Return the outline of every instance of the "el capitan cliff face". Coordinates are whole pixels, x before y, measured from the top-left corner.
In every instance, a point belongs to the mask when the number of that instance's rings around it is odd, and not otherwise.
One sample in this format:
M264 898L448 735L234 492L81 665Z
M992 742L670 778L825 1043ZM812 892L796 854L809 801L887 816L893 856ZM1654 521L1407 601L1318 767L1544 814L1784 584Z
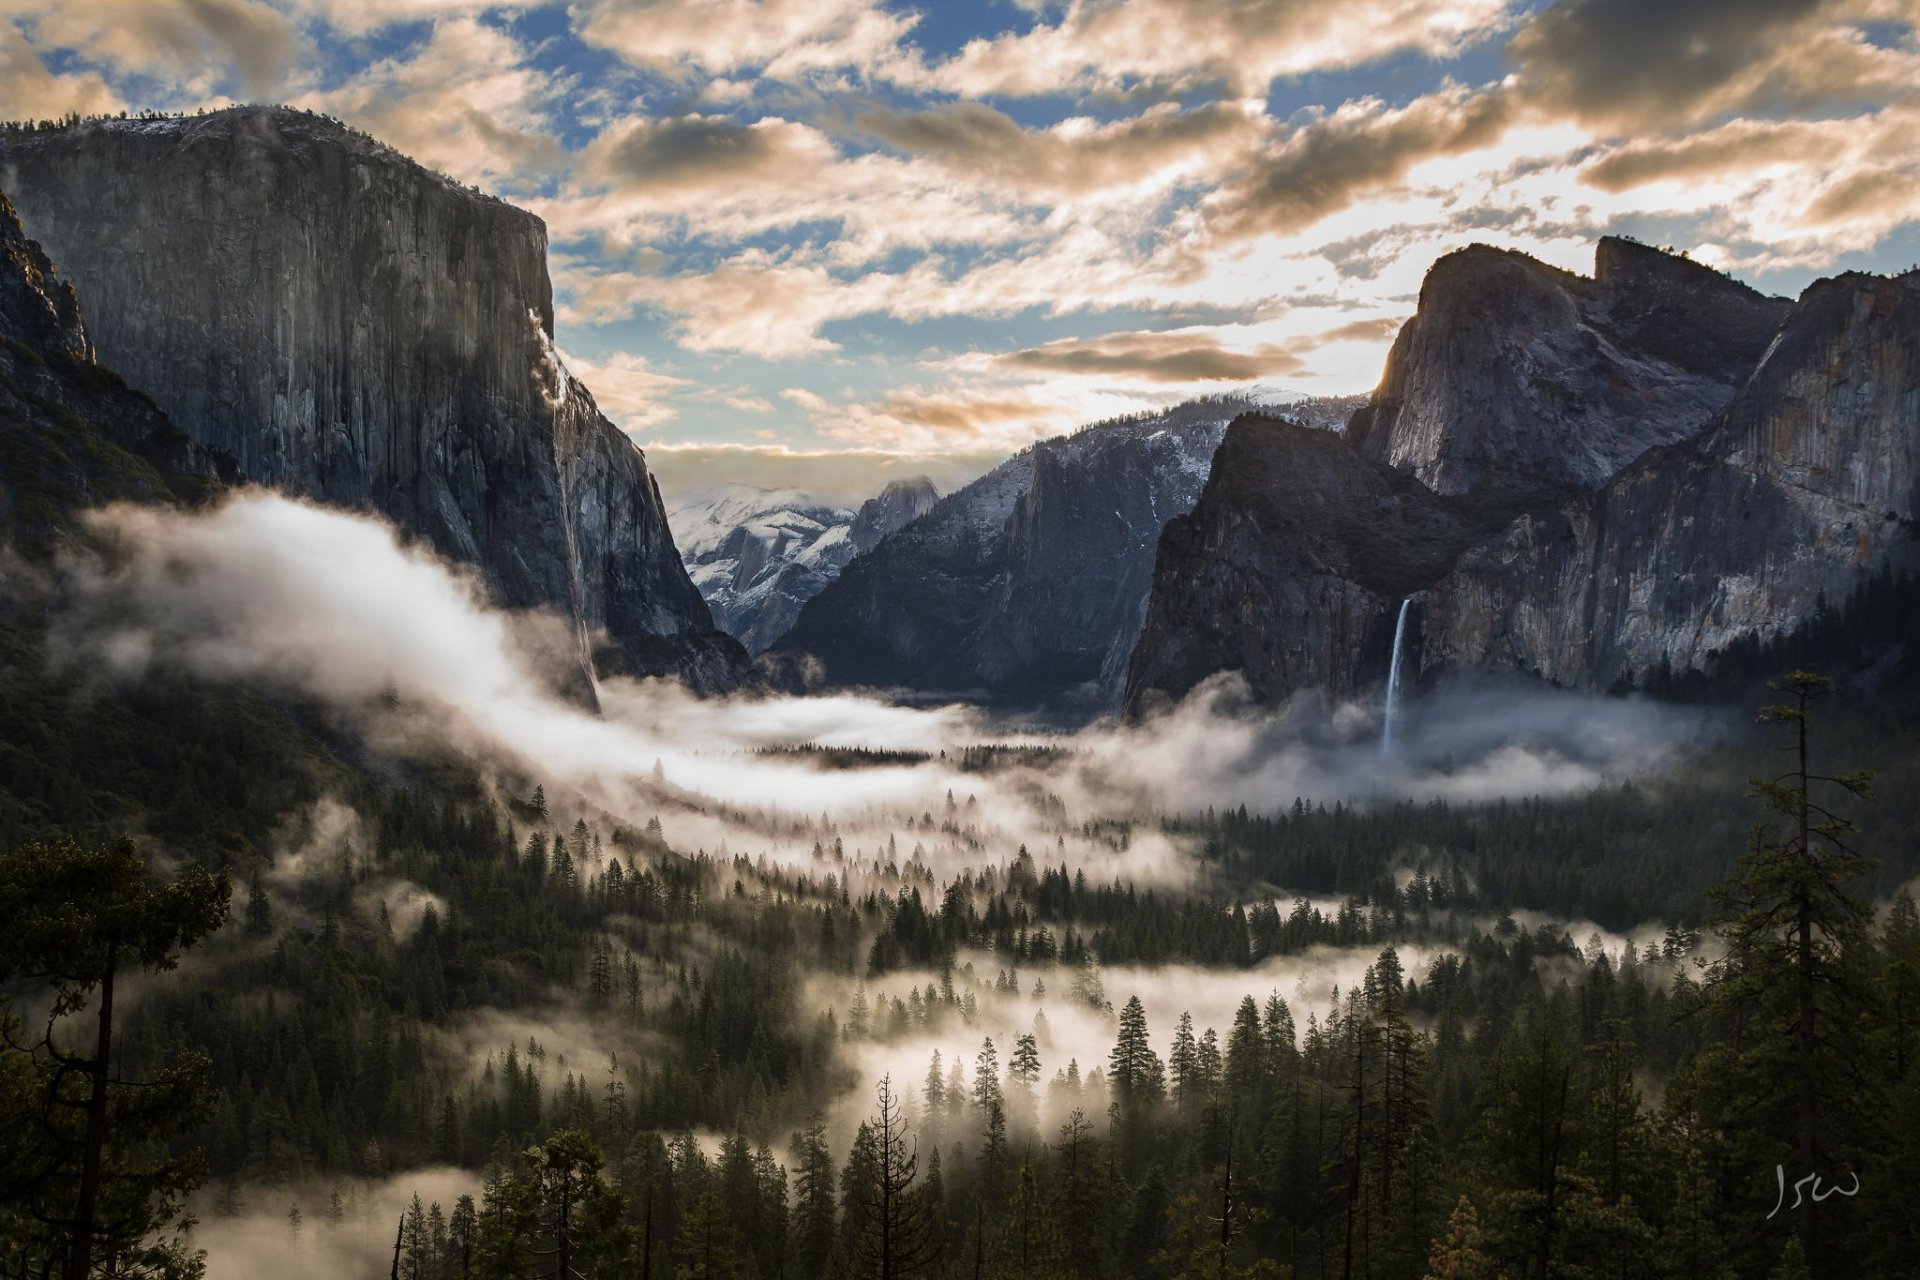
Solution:
M477 566L503 606L553 608L575 623L599 670L680 675L700 689L730 688L745 674L745 653L716 628L675 553L659 495L640 452L604 417L554 354L545 229L535 216L430 173L382 145L323 118L285 110L240 108L182 120L98 122L64 129L0 134L0 187L13 193L24 221L84 299L97 350L198 442L234 456L246 478L334 504L377 509L451 558Z

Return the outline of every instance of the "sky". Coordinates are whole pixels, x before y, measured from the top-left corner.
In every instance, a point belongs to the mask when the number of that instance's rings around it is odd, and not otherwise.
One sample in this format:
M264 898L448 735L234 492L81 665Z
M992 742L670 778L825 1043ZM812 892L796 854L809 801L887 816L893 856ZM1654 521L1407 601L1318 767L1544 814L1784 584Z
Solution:
M1082 423L1255 382L1322 395L1369 390L1434 258L1477 241L1588 272L1597 236L1618 232L1682 250L1769 292L1790 294L1837 270L1901 271L1920 260L1920 0L998 0L907 5L873 0L599 0L501 5L468 0L0 0L0 118L281 101L334 114L439 170L536 211L549 225L559 344L609 415L646 448L669 491L722 478L860 488L894 471L928 470L948 487L1008 452Z

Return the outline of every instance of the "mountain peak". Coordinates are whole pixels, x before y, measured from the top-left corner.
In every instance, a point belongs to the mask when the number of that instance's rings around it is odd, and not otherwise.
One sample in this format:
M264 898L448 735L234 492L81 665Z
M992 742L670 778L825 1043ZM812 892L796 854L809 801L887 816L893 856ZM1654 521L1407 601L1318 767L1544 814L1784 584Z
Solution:
M1596 277L1581 277L1518 252L1477 244L1439 258L1424 280L1418 311L1396 337L1379 389L1348 426L1348 438L1370 456L1411 472L1441 493L1481 492L1510 501L1599 486L1647 449L1698 433L1760 359L1790 304L1763 296L1697 263L1621 239L1607 239L1596 248Z
M930 511L938 502L941 496L931 480L923 474L890 481L877 496L862 504L849 530L848 539L859 552L871 551L883 538Z

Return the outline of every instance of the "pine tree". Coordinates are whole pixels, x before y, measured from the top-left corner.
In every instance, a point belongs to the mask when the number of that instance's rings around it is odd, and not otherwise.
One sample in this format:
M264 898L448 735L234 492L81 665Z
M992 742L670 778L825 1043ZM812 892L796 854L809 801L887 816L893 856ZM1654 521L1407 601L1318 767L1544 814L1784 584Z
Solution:
M1013 1118L1018 1129L1024 1133L1032 1133L1038 1124L1038 1088L1042 1070L1037 1038L1033 1033L1026 1033L1017 1037L1014 1050L1008 1064L1008 1083L1012 1098Z
M249 880L245 923L247 936L264 939L274 932L274 916L271 902L265 886L264 878L257 871Z
M1714 892L1725 954L1711 966L1703 994L1706 1008L1732 1028L1731 1040L1712 1047L1695 1065L1702 1111L1736 1160L1756 1169L1783 1168L1787 1184L1809 1174L1839 1179L1860 1166L1860 1134L1871 1125L1864 1114L1874 1107L1859 1070L1866 1048L1860 1037L1872 991L1861 966L1870 948L1870 909L1849 887L1874 865L1848 844L1854 825L1827 807L1831 797L1871 799L1873 778L1865 772L1817 773L1810 751L1811 705L1828 691L1825 678L1797 671L1768 687L1787 694L1791 701L1762 708L1760 720L1790 729L1790 767L1776 778L1750 780L1750 794L1760 799L1770 817L1757 824L1731 880ZM1822 1227L1851 1213L1851 1202L1823 1204L1804 1194L1791 1213L1816 1275L1841 1272L1850 1234ZM1748 1207L1771 1208L1773 1198L1755 1184Z
M1482 1234L1477 1213L1470 1199L1462 1194L1449 1216L1444 1237L1435 1239L1428 1262L1425 1280L1492 1280L1494 1273L1491 1263L1481 1247Z
M739 1237L719 1188L715 1186L707 1189L684 1220L676 1246L677 1280L745 1280L751 1274L741 1252Z
M1174 1102L1183 1115L1189 1114L1195 1107L1201 1094L1196 1079L1197 1044L1190 1013L1183 1010L1177 1023L1167 1061Z
M978 1114L982 1134L979 1159L981 1193L990 1205L996 1205L1004 1193L1008 1152L1006 1116L995 1048L990 1038L985 1040L976 1060L973 1102Z
M1110 1216L1105 1173L1091 1125L1084 1112L1075 1107L1060 1127L1055 1147L1059 1169L1059 1212L1068 1270L1079 1277L1100 1277L1110 1274L1105 1265L1110 1248L1106 1224Z
M909 1144L899 1098L892 1092L890 1077L883 1076L876 1089L877 1110L867 1125L871 1147L871 1172L853 1188L860 1213L860 1232L853 1251L854 1274L864 1280L897 1280L918 1274L938 1256L933 1207L925 1203L924 1188L915 1185L919 1160Z
M37 1043L21 1044L9 1018L0 1071L9 1134L0 1171L0 1202L15 1211L0 1226L17 1237L16 1256L44 1274L62 1257L69 1280L132 1263L158 1237L167 1237L180 1224L184 1199L203 1177L196 1160L167 1154L167 1139L200 1119L207 1102L205 1057L183 1053L145 1083L121 1080L115 1045L115 996L126 972L173 970L181 955L226 922L232 890L228 876L190 870L172 882L154 884L134 842L124 839L90 850L71 840L28 844L0 858L0 987L16 986L47 997L45 1029ZM91 1013L93 1048L81 1052L63 1030L68 1018Z
M817 1111L803 1129L793 1135L793 1265L802 1276L825 1276L833 1258L833 1151L829 1151L826 1123Z
M1545 1011L1535 1010L1507 1039L1488 1068L1481 1090L1481 1119L1474 1138L1475 1170L1489 1210L1482 1222L1488 1253L1502 1266L1521 1276L1545 1278L1558 1272L1565 1250L1563 1240L1571 1161L1575 1149L1574 1119L1576 1106L1573 1060Z
M1065 1274L1062 1264L1063 1244L1048 1205L1038 1189L1032 1167L1024 1162L1017 1175L1014 1193L1006 1208L995 1251L997 1265L994 1273L1009 1280L1050 1280Z

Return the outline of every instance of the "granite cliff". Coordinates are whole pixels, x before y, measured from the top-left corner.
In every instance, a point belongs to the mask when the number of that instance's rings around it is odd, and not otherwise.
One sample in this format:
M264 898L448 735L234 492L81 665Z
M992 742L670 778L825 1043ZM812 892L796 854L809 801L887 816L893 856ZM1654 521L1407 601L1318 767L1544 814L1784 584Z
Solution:
M1232 426L1195 511L1170 525L1160 547L1147 623L1130 665L1126 705L1136 711L1220 671L1243 671L1257 696L1275 701L1303 688L1339 698L1367 692L1385 679L1398 603L1411 595L1408 678L1429 681L1452 669L1514 669L1563 686L1607 689L1661 672L1706 671L1733 642L1788 633L1880 571L1916 568L1916 438L1920 436L1920 277L1844 276L1812 284L1795 303L1775 306L1687 263L1648 261L1645 248L1610 242L1597 277L1620 280L1619 256L1629 251L1637 286L1607 303L1616 327L1631 316L1649 360L1590 366L1601 385L1573 389L1558 412L1537 396L1525 415L1461 398L1461 387L1498 389L1534 356L1508 342L1446 341L1439 316L1471 323L1474 288L1547 269L1502 261L1492 273L1458 271L1460 254L1436 266L1378 393L1340 441L1249 419ZM1640 423L1633 432L1596 431L1593 407L1599 403L1641 407L1611 423ZM1532 470L1489 460L1540 456ZM1783 317L1754 345L1769 311Z
M1484 492L1526 502L1571 489L1597 487L1646 449L1690 438L1729 399L1783 321L1788 301L1764 296L1701 265L1630 241L1610 237L1599 242L1593 278L1576 276L1515 252L1475 245L1436 261L1423 283L1418 311L1396 336L1377 392L1349 423L1348 436L1360 453L1413 473L1438 493Z
M1762 362L1724 411L1696 439L1648 454L1598 492L1551 511L1527 515L1462 557L1454 570L1416 600L1424 640L1417 651L1420 670L1488 664L1521 670L1558 683L1606 687L1661 669L1683 672L1709 668L1714 654L1745 635L1767 639L1810 618L1821 601L1838 604L1883 565L1903 573L1920 566L1920 458L1920 277L1889 278L1853 274L1817 282L1805 291Z
M76 517L88 508L115 501L151 503L204 501L238 476L231 459L200 446L179 431L150 399L129 387L117 373L98 362L75 290L58 277L42 247L25 236L11 203L0 194L0 541L30 562L43 560L58 548L88 536ZM7 604L18 605L22 583L8 575Z
M678 675L702 690L729 689L745 675L746 654L713 624L674 547L659 494L640 451L606 420L554 351L545 228L537 217L428 172L385 146L322 117L281 109L237 108L197 118L89 122L65 128L0 132L0 188L12 191L23 220L84 297L97 350L198 443L231 455L248 479L337 505L377 509L451 558L478 567L502 606L554 608L575 624L597 670Z

